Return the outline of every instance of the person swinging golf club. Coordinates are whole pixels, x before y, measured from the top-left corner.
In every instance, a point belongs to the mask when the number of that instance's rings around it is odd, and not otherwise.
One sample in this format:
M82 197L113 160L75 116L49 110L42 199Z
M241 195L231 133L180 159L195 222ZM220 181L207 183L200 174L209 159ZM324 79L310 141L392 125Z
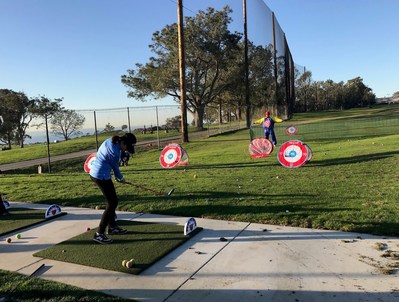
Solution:
M111 170L113 171L116 181L121 182L125 181L119 167L121 152L128 151L131 155L135 152L134 147L136 143L136 138L134 134L130 133L127 133L122 136L114 136L105 140L98 149L95 161L92 164L90 171L90 178L100 189L107 202L106 208L102 215L98 229L93 238L93 240L99 243L104 244L112 243L112 239L108 238L105 233L108 227L107 235L112 235L125 234L128 230L118 227L115 220L115 212L118 204L118 200L115 188L111 176Z

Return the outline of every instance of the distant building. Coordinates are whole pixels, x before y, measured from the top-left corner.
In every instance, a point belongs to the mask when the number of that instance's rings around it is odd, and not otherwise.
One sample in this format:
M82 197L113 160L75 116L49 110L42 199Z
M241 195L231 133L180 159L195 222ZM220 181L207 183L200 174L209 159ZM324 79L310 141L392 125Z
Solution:
M381 98L376 98L376 104L399 104L399 97L394 97L396 98L390 97L385 97Z

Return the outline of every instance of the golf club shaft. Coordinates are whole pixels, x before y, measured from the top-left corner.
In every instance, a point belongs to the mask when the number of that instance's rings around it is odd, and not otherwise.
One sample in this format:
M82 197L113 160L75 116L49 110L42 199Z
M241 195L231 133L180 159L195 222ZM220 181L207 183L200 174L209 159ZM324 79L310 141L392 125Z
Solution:
M158 191L145 187L141 185L134 184L130 182L125 181L124 183L135 187L138 188L154 193L158 195L166 195L165 193Z

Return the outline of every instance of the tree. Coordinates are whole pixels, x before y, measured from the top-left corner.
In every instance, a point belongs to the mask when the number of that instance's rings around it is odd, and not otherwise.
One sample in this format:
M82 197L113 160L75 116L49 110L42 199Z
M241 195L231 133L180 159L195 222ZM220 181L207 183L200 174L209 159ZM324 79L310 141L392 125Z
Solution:
M33 118L33 110L35 106L35 100L28 98L23 92L17 92L7 89L0 89L0 115L4 116L6 121L0 132L0 140L8 144L8 145L11 150L11 143L14 141L19 144L22 149L24 146L24 140L31 137L25 132Z
M103 130L104 134L105 133L113 132L115 129L115 127L109 123L108 122Z
M167 117L165 127L166 125L167 129L179 129L179 128L181 124L181 116L179 115L176 116L171 118L168 118Z
M121 126L121 130L123 131L127 131L125 130L129 127L125 124Z
M205 106L215 100L230 85L230 78L226 76L229 65L229 61L236 53L241 36L237 33L232 33L228 30L228 26L231 21L229 14L233 11L227 6L219 12L209 7L206 12L200 10L195 17L185 17L185 38L186 78L187 107L194 117L195 125L202 130ZM154 33L150 47L155 56L150 58L147 64L136 64L136 69L128 70L126 75L122 75L121 80L124 85L129 88L128 96L144 101L151 95L157 98L163 98L170 95L176 102L180 102L177 37L177 23L165 26L162 30Z
M399 91L398 91L394 93L393 92L392 98L397 99L395 98L399 98Z
M82 128L85 121L85 117L73 110L64 109L57 112L52 116L51 121L51 128L54 134L63 136L66 141L73 135L78 135L82 133L78 130Z
M44 96L40 96L42 97L35 99L35 105L34 112L37 117L42 117L44 120L46 135L47 146L48 162L48 172L51 173L50 146L49 136L48 129L48 121L58 112L64 109L61 105L63 99L56 99L52 101ZM39 123L41 124L35 125L40 128L44 123Z
M346 108L360 107L369 106L375 103L375 95L370 88L365 85L361 77L356 77L356 78L349 80L346 85L347 94L346 95Z

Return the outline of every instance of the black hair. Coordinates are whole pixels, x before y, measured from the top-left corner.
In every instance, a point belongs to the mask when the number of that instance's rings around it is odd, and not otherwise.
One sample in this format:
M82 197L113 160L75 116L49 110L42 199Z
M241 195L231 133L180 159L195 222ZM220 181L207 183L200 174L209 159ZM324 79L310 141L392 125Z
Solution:
M120 137L116 135L117 136L113 136L112 139L112 143L115 144L119 143L121 141L121 137Z
M113 144L120 143L122 141L128 144L136 144L136 138L134 134L130 133L126 133L121 137L117 135L112 137L112 142Z

